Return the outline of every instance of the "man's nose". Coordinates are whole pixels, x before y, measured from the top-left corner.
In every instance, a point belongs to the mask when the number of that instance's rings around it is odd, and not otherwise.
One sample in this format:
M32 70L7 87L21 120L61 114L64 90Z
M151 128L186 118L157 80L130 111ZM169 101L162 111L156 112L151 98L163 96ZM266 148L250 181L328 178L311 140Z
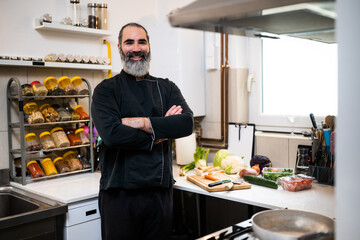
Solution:
M135 43L133 46L133 51L136 52L141 51L141 47L140 44Z

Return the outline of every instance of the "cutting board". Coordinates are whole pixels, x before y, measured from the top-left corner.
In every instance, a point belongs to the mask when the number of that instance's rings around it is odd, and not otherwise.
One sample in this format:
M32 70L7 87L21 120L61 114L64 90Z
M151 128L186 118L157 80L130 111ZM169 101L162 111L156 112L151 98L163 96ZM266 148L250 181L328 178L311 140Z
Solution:
M210 192L214 192L223 191L234 190L247 189L251 188L251 184L248 183L244 181L242 184L233 184L232 188L230 189L228 188L230 187L232 183L223 183L223 184L211 187L208 186L209 183L213 183L214 181L207 179L203 176L191 175L187 175L187 180L193 183ZM214 173L211 176L220 180L224 180L229 179L232 181L234 181L238 179L236 178L221 172L216 172L218 173Z

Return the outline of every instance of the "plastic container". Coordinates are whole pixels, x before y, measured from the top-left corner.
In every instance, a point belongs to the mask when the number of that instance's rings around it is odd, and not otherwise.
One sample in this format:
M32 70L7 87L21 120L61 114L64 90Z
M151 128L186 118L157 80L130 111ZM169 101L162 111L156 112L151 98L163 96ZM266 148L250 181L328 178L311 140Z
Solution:
M60 117L58 113L53 107L48 104L44 104L40 107L40 111L45 118L46 122L56 122L60 120Z
M290 176L294 175L294 169L292 168L280 168L268 167L264 167L262 171L262 174L265 179L268 179L277 182L280 186L281 182L277 180L281 177Z
M48 90L48 95L54 96L65 95L65 94L64 90L59 87L55 78L50 76L51 77L46 78L43 83Z
M55 161L53 161L56 168L58 172L59 173L63 173L70 172L70 168L69 167L65 161L62 157L58 157L53 160Z
M72 15L72 25L76 26L80 26L80 0L70 0Z
M107 21L108 23L107 14L107 5L106 3L103 3L99 4L99 24L98 24L100 29L102 29L107 30L108 29L108 25Z
M91 28L98 29L99 27L99 4L95 3L88 3L87 7L88 9L88 27Z
M36 178L43 177L45 175L39 164L38 164L36 160L32 160L28 162L27 165L26 165L29 172L32 178Z
M310 177L303 175L295 175L293 176L282 177L281 180L281 184L284 190L291 191L299 191L303 190L310 189L312 188L312 184L313 180L312 177Z
M73 130L68 130L67 129L66 134L69 140L70 144L70 146L74 146L81 145L82 143L81 139L78 136Z
M80 116L80 120L87 120L89 119L89 115L85 112L82 106L83 105L78 105L73 108L76 113Z
M57 171L53 162L52 162L51 158L45 158L41 160L41 165L44 170L44 171L47 176L56 175L57 173Z
M45 99L46 94L47 96L48 91L46 87L41 83L38 81L34 81L30 84L33 89L35 97L39 100Z
M55 145L57 148L68 147L70 146L70 143L64 131L61 127L55 127L50 131L52 140L54 141Z
M39 135L41 143L44 149L47 150L52 149L56 147L54 141L52 140L50 132L46 131L43 132Z
M34 92L30 84L24 84L20 87L22 87L22 95L25 96L34 96Z
M29 133L27 134L26 134L24 138L25 138L25 141L27 146L26 150L29 151L37 151L41 150L41 147L38 141L35 133Z
M68 121L72 120L71 115L65 108L58 107L60 108L57 108L56 110L58 113L60 117L60 121Z
M64 90L65 95L76 95L77 93L77 92L74 87L71 83L71 82L69 78L70 77L64 76L60 78L59 78L57 82L59 87Z
M89 137L88 139L86 132L85 134L84 128L80 128L76 130L75 133L80 139L83 145L84 144L90 144L90 142Z
M84 169L80 161L77 157L77 152L73 151L67 151L63 156L63 158L70 168L70 171L75 171Z
M77 76L71 79L71 82L77 91L77 94L80 95L89 95L89 90L85 83L83 82L81 77Z
M27 116L27 120L29 124L42 123L46 122L43 116L40 111L37 110L38 108L37 104L34 102L30 102L26 104L25 104L23 108L24 112Z

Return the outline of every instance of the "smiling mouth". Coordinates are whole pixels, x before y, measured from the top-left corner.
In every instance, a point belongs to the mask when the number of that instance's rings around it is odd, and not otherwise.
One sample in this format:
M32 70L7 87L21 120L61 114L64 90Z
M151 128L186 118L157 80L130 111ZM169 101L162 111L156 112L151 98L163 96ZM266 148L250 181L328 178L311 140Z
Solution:
M138 56L134 56L130 58L132 61L139 61L143 59L142 57Z

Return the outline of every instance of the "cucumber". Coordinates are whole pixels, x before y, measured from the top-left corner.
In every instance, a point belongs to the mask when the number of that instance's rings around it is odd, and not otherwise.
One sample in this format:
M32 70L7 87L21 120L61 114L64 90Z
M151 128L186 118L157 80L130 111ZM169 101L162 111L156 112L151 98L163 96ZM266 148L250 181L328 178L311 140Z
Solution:
M244 175L244 179L248 182L253 184L262 186L271 188L278 189L278 186L275 181L270 180L262 178L252 175Z

